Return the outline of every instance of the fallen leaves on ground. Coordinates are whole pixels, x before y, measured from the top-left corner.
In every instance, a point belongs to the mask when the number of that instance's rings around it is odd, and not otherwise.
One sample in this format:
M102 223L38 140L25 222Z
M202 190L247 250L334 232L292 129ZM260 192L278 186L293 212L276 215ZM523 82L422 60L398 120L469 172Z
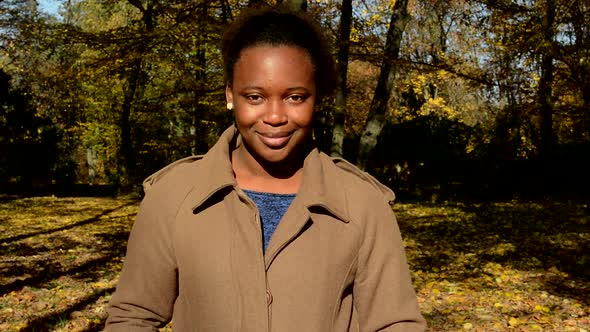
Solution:
M590 277L588 263L590 252L590 226L588 206L581 203L532 202L448 203L400 203L395 206L422 311L429 323L429 331L571 331L586 332L590 330ZM106 317L105 307L115 287L124 257L126 241L139 203L131 198L58 198L54 197L20 198L0 197L0 331L101 331Z
M429 322L430 331L570 331L587 332L590 328L590 269L588 262L590 255L590 223L587 205L578 203L532 202L497 203L438 203L398 204L395 208L403 235L409 262L422 311Z
M137 208L137 200L122 198L68 198L41 197L37 198L17 199L4 198L0 200L0 331L101 331L106 317L105 306L116 285L117 277L122 265L127 237Z

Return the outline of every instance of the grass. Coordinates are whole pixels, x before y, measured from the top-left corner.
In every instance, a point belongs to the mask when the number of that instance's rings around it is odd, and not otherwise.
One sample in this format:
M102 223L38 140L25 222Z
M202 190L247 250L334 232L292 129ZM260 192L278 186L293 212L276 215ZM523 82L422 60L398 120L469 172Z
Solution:
M422 311L429 323L431 331L590 331L590 210L587 204L576 202L496 202L484 203L444 202L440 203L400 203L395 206ZM115 287L124 257L126 240L138 207L138 201L130 198L64 198L48 197L26 198L0 197L0 331L101 331L106 317L105 307Z

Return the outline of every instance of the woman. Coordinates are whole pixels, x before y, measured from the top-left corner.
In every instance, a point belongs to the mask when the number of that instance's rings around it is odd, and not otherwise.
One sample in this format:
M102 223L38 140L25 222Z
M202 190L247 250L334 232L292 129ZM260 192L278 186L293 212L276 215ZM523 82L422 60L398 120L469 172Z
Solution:
M173 329L180 331L424 331L425 323L419 312L398 228L389 203L394 197L391 191L347 162L331 159L314 148L312 134L315 107L334 87L334 69L325 41L313 22L302 15L280 10L265 9L244 14L231 25L224 37L222 48L225 66L227 107L235 113L235 125L225 131L214 147L205 156L187 158L170 165L147 179L144 185L146 193L129 239L127 256L117 289L110 302L106 331L155 331L173 319Z

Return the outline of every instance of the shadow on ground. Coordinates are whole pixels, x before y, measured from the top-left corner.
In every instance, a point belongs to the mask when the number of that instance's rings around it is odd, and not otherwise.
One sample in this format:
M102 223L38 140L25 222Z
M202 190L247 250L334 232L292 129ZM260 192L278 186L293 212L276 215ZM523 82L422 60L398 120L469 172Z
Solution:
M485 264L494 263L524 271L555 272L543 274L542 280L538 280L544 290L552 294L576 300L590 306L590 263L590 222L587 205L583 203L557 203L553 202L537 203L462 203L435 204L431 206L431 213L419 215L399 211L400 227L405 238L414 241L410 250L416 253L411 259L412 269L430 272L446 271L446 279L452 281L460 281L485 273Z
M0 298L7 294L40 289L52 289L58 285L63 278L80 281L86 285L115 279L120 269L111 267L119 265L125 254L127 239L134 214L127 208L138 203L134 200L122 200L110 208L90 206L86 208L74 208L73 203L68 211L67 206L68 199L63 199L56 204L56 209L64 209L64 215L74 216L78 213L92 217L54 227L48 226L43 229L5 237L0 239L1 256L0 266ZM81 311L114 291L114 286L106 286L98 288L89 287L76 296L76 300L66 305L53 303L50 310L26 313L33 316L27 320L26 325L19 328L20 331L49 331L66 324ZM39 208L39 201L29 200L16 200L11 204L21 211L27 211L27 204L34 210ZM104 317L96 316L83 331L101 331L104 326ZM98 208L103 212L95 213Z
M137 203L132 201L127 203L120 206L109 209L103 210L102 212L91 218L68 224L63 226L40 231L26 233L4 238L0 238L0 245L6 244L24 239L38 235L49 234L58 232L68 230L72 228L82 226L96 222L101 218L115 211L120 210L128 206L134 205Z
M71 315L91 304L97 301L102 296L112 293L115 289L115 287L111 287L88 295L80 299L70 306L57 312L54 312L48 315L41 316L29 322L21 331L47 331L57 326L70 319ZM102 331L104 324L104 320L99 320L101 321L91 323L90 326L83 330L85 332L98 331Z

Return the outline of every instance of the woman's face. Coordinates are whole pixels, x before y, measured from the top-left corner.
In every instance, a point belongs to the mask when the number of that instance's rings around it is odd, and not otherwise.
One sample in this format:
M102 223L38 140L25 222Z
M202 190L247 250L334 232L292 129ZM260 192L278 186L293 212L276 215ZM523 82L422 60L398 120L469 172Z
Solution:
M236 123L248 153L257 160L274 163L284 161L300 151L302 145L309 141L312 133L312 123L316 97L314 69L309 56L305 50L288 46L257 46L244 49L234 67L233 83L225 89L227 101L233 103Z

